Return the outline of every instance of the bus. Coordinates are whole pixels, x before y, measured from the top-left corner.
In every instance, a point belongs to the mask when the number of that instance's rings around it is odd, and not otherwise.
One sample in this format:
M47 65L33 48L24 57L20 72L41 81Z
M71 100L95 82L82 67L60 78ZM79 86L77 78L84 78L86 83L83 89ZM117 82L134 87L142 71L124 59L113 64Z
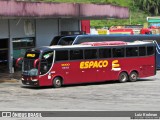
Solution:
M58 45L71 45L80 44L84 42L92 42L109 41L117 41L121 40L119 41L132 42L138 40L142 41L145 40L153 40L154 43L155 41L156 47L156 53L157 51L156 57L157 61L156 65L157 69L160 69L160 35L75 35L71 36L65 36L60 39L59 40L57 44Z
M110 30L110 34L119 34L117 33L124 34L134 34L135 35L140 34L140 31L143 27L143 25L119 25L115 26L111 26L109 30Z
M128 42L118 41L112 42L98 42L84 43L79 45L63 46L46 46L38 48L34 48L26 51L25 55L22 62L22 82L24 85L37 86L52 86L59 89L62 85L73 84L89 83L96 82L102 82L116 80L122 83L129 81L133 82L140 78L154 76L156 73L155 44L151 42L145 42L141 41L137 42ZM18 66L20 59L16 62Z

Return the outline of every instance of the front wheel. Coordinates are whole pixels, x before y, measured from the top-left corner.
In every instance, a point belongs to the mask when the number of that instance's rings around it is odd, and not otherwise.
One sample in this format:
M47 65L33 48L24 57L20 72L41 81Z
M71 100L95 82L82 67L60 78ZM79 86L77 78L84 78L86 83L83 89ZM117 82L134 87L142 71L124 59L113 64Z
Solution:
M126 82L128 80L128 76L127 73L123 72L119 75L119 82L122 83Z
M62 85L62 79L59 77L57 77L53 79L53 87L56 88L60 88Z
M131 72L131 74L129 76L129 80L130 82L134 82L137 81L138 76L137 72Z

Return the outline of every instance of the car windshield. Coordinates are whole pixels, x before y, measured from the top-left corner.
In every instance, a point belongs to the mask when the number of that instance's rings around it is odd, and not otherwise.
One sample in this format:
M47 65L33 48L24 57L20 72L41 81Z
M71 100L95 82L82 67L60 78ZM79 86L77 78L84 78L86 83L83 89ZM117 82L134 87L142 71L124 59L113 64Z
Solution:
M62 37L59 41L57 45L72 45L73 41L75 40L76 36L69 36L65 37Z

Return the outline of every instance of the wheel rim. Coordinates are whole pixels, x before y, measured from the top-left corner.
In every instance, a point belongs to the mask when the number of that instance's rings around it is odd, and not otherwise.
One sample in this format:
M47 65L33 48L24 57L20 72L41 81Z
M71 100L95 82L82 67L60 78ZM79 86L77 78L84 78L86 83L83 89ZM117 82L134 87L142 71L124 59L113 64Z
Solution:
M61 86L61 81L60 80L56 80L55 84L56 82L56 86Z
M138 76L136 73L131 73L130 77L130 81L136 81Z
M121 81L124 81L122 82L126 81L127 78L126 75L121 75Z
M132 80L136 80L137 79L137 75L136 74L132 74L131 77Z

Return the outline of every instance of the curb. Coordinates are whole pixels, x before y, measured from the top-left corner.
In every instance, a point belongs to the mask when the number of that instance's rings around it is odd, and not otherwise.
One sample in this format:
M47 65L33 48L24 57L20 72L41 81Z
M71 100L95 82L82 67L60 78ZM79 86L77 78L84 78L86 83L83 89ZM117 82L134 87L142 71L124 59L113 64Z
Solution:
M21 81L17 79L13 79L1 80L0 78L0 83L7 82L13 83L17 82Z

